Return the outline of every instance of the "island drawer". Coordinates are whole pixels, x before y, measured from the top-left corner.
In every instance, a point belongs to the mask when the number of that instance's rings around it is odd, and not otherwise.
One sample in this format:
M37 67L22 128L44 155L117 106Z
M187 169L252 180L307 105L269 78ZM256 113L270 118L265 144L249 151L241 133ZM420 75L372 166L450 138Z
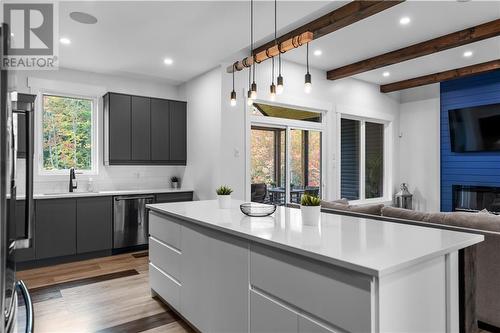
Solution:
M153 237L149 237L149 259L152 263L171 276L180 281L180 273L181 253L177 250L158 240Z
M164 300L177 310L179 310L180 298L180 293L181 285L162 271L158 267L151 263L149 265L149 276L150 288L155 292Z
M372 279L368 276L313 260L302 256L287 253L256 244L251 244L250 263L250 282L251 286L261 290L272 296L282 300L305 312L317 317L335 327L339 327L345 330L355 332L372 332L372 301L371 297Z
M176 249L181 250L180 240L181 230L181 225L165 216L161 216L154 213L150 211L149 218L149 234L159 240Z

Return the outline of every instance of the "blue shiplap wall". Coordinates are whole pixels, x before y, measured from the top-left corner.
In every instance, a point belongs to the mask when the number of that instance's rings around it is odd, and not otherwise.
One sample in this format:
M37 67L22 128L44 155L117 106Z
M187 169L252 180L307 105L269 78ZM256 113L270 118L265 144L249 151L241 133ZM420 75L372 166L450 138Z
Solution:
M452 211L452 185L456 184L471 185L496 186L500 187L500 152L451 153L449 132L448 111L454 109L496 103L500 103L500 70L489 73L445 82L441 83L440 101L441 105L441 211Z

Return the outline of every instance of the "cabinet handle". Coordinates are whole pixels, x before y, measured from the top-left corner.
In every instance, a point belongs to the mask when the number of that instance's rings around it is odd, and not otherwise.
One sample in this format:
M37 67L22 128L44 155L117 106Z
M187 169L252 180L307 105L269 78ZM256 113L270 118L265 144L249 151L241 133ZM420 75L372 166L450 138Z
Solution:
M26 199L25 208L25 233L24 238L16 240L16 248L19 249L31 248L33 246L32 242L33 238L34 222L34 209L33 186L33 167L34 145L34 127L33 110L13 110L14 113L20 114L24 114L26 122L26 153L25 188ZM14 155L14 159L18 157Z

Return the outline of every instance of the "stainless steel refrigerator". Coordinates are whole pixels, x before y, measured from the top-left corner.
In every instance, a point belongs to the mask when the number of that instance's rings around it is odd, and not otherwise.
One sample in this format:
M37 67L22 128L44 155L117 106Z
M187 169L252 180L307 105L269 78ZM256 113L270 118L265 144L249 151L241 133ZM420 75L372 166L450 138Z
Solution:
M0 69L0 224L0 333L33 332L34 322L32 302L25 284L21 281L16 281L16 264L15 259L16 249L28 248L32 246L33 218L33 103L28 100L18 100L18 94L10 90L12 72ZM18 119L20 115L24 117L23 121L27 127L22 130L26 144L26 165L24 174L18 177L25 177L25 217L21 224L16 219L16 212L17 188L16 184ZM7 24L2 24L0 31L0 54L2 58L7 52L10 35ZM22 236L15 228L22 226Z

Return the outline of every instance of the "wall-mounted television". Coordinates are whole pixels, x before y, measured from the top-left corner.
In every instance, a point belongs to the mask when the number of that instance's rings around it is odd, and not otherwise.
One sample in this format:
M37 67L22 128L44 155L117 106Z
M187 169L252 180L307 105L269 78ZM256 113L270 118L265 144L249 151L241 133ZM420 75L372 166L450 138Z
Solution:
M450 110L448 111L449 119L451 150L454 152L470 152L493 151L500 151L500 103L473 107Z

